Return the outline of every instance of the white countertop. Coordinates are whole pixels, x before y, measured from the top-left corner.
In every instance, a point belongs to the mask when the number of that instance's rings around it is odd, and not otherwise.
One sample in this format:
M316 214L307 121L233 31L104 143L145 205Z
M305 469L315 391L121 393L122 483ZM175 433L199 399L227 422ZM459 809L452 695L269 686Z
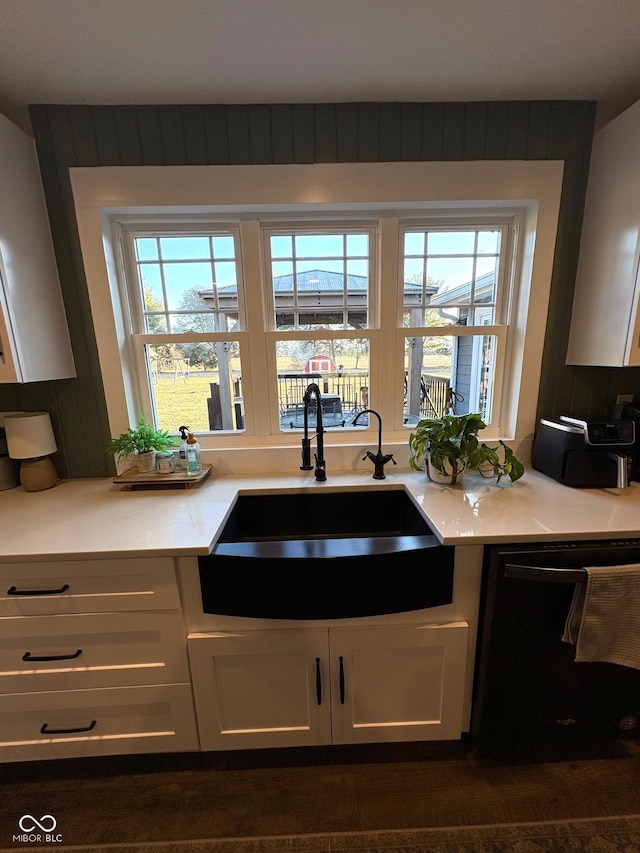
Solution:
M237 491L314 489L331 490L361 488L374 489L406 487L424 512L437 537L445 544L476 544L640 536L640 484L634 482L629 489L573 489L556 483L547 477L529 469L519 482L496 485L493 480L485 481L476 473L465 475L463 483L454 487L430 483L423 474L406 471L390 472L384 481L373 481L370 472L333 473L325 483L316 483L311 475L295 472L286 476L212 478L196 488L146 491L125 491L108 479L84 479L60 481L53 489L28 494L21 487L0 492L0 561L67 556L71 558L122 556L198 555L208 553Z

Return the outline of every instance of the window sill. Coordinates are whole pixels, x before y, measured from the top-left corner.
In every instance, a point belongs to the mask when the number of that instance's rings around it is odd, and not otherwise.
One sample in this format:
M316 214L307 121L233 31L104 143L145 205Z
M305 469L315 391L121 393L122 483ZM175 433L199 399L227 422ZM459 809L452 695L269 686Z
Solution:
M299 470L301 455L300 443L295 445L264 447L251 447L215 449L202 449L201 454L202 462L213 465L213 473L218 476L271 475L299 472L302 477L313 481L313 472L303 472ZM370 470L373 475L373 466L371 462L362 458L368 450L376 451L378 442L372 438L370 442L364 441L358 444L345 444L325 446L325 456L328 479L332 473ZM397 464L389 463L384 471L390 479L393 474L410 470L408 442L400 443L382 441L383 453L392 453ZM532 437L521 440L508 442L515 453L526 464L530 462ZM487 443L493 444L493 439L487 439ZM315 450L315 441L312 446L312 454Z

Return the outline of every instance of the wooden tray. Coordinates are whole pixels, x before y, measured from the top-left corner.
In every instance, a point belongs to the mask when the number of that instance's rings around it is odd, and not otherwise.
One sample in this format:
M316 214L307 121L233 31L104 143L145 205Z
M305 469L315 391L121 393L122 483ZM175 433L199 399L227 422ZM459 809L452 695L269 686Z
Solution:
M135 470L127 471L113 479L113 483L121 485L126 489L181 488L188 489L199 485L207 479L211 472L211 465L203 465L199 473L189 475L182 471L164 474L155 472L147 473L140 473Z

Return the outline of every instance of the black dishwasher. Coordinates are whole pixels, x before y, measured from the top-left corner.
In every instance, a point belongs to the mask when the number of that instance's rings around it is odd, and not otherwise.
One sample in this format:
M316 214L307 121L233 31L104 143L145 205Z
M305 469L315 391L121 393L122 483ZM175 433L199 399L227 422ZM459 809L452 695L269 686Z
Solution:
M551 743L635 736L640 734L640 670L601 662L575 663L575 646L561 640L572 599L575 583L587 582L583 567L624 565L640 563L640 540L608 540L487 547L485 551L480 628L472 721L472 733L479 748L507 747L527 743Z

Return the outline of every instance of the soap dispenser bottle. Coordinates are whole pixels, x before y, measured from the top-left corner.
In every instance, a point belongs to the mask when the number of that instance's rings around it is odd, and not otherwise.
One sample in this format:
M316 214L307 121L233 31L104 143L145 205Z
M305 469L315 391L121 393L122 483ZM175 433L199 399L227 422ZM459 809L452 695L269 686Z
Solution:
M187 474L190 475L198 474L200 471L200 446L193 433L189 432L188 437L186 442Z
M178 469L182 471L187 471L187 442L189 426L180 426L179 431L181 436L178 454Z

